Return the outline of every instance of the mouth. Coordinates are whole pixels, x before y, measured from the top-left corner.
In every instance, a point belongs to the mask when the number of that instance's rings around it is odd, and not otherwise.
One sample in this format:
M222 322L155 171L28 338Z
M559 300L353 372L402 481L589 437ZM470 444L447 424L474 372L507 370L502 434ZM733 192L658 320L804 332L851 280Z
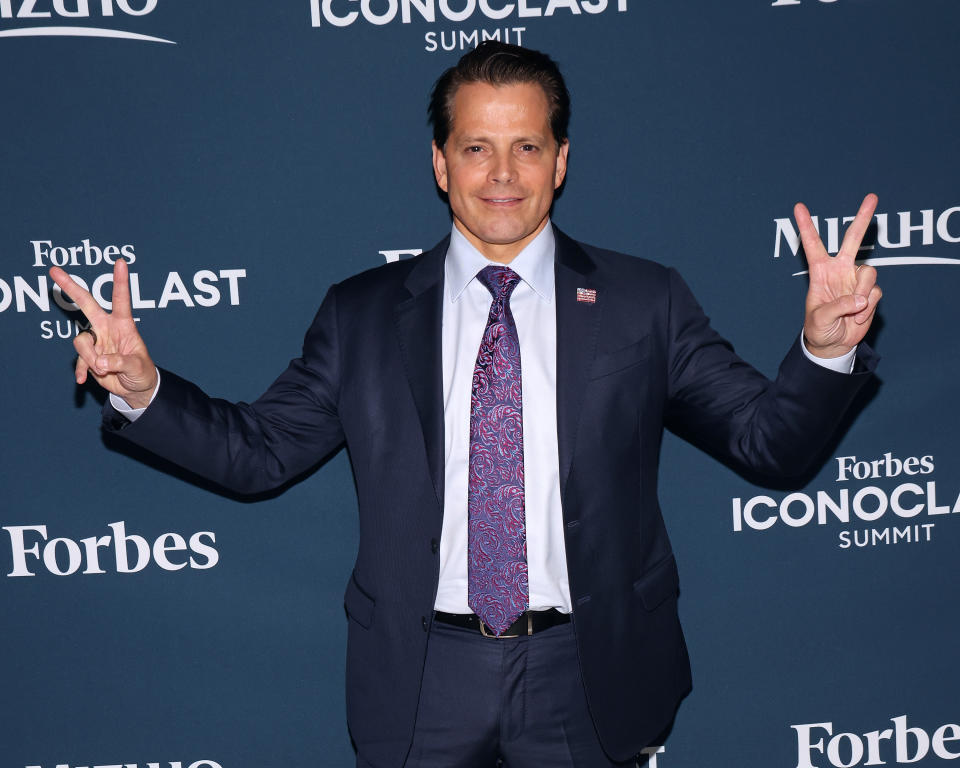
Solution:
M488 197L486 198L481 198L484 203L500 207L510 206L518 204L523 200L523 198L517 197Z

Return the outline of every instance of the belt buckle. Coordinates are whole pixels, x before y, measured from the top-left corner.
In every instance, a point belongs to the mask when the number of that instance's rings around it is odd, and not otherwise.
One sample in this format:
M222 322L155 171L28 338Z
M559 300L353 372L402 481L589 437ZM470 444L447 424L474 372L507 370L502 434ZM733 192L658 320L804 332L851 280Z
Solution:
M520 637L520 634L500 635L499 636L494 633L488 631L484 621L478 616L478 620L481 633L485 638L500 639L512 639ZM526 612L527 626L527 635L533 635L532 616L529 611Z

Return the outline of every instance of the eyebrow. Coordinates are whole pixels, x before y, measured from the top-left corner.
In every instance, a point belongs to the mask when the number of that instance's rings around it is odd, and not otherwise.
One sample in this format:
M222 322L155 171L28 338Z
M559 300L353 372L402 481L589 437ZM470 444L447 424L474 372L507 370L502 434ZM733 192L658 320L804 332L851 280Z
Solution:
M530 134L532 135L524 135L511 139L511 143L544 143L548 139L544 136ZM492 143L492 140L485 136L479 135L477 136L463 136L458 139L456 143Z

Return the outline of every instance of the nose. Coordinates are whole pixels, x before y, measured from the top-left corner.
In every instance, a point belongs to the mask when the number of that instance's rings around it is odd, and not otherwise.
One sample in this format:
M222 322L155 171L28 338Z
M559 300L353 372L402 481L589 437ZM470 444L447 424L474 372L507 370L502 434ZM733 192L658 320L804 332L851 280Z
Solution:
M493 157L490 169L489 176L490 181L497 183L512 183L515 179L515 175L514 160L512 152L497 152Z

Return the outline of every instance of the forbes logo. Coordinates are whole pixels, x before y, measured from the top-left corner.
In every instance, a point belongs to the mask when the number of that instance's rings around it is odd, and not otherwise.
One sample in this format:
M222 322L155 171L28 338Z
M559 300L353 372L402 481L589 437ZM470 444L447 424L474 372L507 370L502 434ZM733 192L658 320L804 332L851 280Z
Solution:
M854 768L858 766L868 766L917 763L932 752L934 756L947 760L960 759L960 724L944 724L930 734L921 727L908 727L906 715L891 718L894 727L869 732L862 735L844 732L835 734L832 722L804 724L790 726L797 732L798 744L798 762L796 768L822 768L827 765L836 768Z
M146 16L156 9L159 0L0 0L0 20L8 19L46 21L89 19L93 17L111 19L119 15L134 17ZM119 38L151 42L176 44L171 40L109 28L78 26L55 26L54 25L29 26L12 29L0 29L0 37L71 36Z
M41 568L54 575L67 576L81 572L85 574L105 574L104 566L117 573L136 573L146 568L152 561L165 571L177 571L188 566L192 569L204 570L214 567L219 562L219 554L214 547L215 533L207 531L195 532L188 540L179 534L171 532L162 534L151 543L138 534L127 534L124 521L108 524L113 535L93 536L76 541L65 537L49 539L46 525L2 526L10 536L12 568L7 577L21 577L34 576Z

